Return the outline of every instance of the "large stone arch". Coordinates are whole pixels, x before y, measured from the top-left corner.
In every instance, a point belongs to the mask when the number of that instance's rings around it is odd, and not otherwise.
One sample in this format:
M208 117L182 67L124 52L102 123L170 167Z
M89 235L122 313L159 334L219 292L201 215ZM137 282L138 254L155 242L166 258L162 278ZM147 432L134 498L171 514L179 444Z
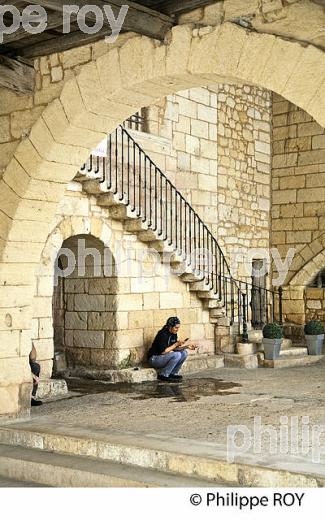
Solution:
M309 244L306 245L299 253L295 259L291 267L294 271L295 274L290 278L289 283L290 286L307 286L317 274L320 271L325 268L325 233L315 239Z
M318 48L288 41L276 36L251 32L231 23L226 23L220 26L197 29L190 26L178 26L172 30L164 43L138 36L131 37L125 42L110 49L103 55L80 68L75 76L66 82L58 98L49 104L26 138L19 145L1 180L1 202L0 255L2 262L0 269L1 297L4 317L1 335L2 343L9 345L4 354L4 373L12 371L12 377L7 376L6 385L12 385L11 397L21 402L23 397L18 395L21 384L29 380L26 358L30 348L30 305L32 301L34 273L54 218L57 202L62 198L67 182L73 178L79 165L86 159L91 149L109 132L132 113L166 95L184 89L219 82L231 82L250 83L276 92L311 114L321 125L325 127L325 60L324 53ZM6 412L2 405L8 397L6 390L2 400L0 395L0 414Z

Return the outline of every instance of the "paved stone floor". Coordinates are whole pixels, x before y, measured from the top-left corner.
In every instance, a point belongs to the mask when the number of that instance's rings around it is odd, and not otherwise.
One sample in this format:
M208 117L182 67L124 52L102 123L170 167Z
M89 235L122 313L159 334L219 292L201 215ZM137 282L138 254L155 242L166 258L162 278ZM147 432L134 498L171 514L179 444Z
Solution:
M255 417L261 417L262 425L273 425L279 429L281 416L287 416L290 424L291 418L297 415L300 429L302 416L309 417L310 425L325 424L325 361L311 366L276 370L260 368L256 370L238 369L222 369L212 370L186 376L181 384L173 383L152 382L135 385L111 385L93 382L83 383L76 380L68 382L71 390L68 398L52 401L39 408L32 409L32 418L48 417L49 421L72 426L101 428L114 432L118 431L151 434L158 433L162 435L222 443L226 443L228 425L245 425L252 429ZM269 436L263 437L263 446L269 446ZM325 432L321 441L325 447Z

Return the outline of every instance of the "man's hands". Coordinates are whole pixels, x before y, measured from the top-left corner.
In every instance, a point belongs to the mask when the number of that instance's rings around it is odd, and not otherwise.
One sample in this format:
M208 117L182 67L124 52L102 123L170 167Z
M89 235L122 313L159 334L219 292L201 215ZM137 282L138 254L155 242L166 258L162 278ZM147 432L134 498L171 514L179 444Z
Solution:
M198 348L198 345L195 344L187 339L187 340L177 342L177 346L175 350L186 350L184 349L194 350Z
M197 349L198 347L198 345L197 345L187 339L183 341L178 341L174 344L167 348L163 353L164 354L171 353L169 352L176 351L182 351L186 349L193 350Z

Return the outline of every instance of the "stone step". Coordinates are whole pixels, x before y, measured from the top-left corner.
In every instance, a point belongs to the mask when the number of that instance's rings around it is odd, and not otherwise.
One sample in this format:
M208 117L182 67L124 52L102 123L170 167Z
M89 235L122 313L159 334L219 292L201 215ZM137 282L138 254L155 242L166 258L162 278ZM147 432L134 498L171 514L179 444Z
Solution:
M202 277L192 271L190 272L188 272L181 275L181 278L184 282L192 284L192 283L196 282L200 282L202 281Z
M246 355L230 353L225 353L225 366L231 368L236 368L257 369L258 367L258 359L256 355L257 354L246 354Z
M170 435L126 432L111 432L106 429L86 428L62 424L52 421L46 418L0 426L0 442L2 443L0 455L0 475L18 480L35 481L50 485L62 485L62 480L69 486L84 485L129 485L132 480L143 485L179 486L183 483L188 486L198 486L194 482L199 480L206 481L208 486L271 487L325 487L325 464L312 465L303 457L293 456L269 455L266 463L264 452L260 455L253 452L242 453L234 462L229 462L229 451L225 445L201 440L174 437ZM45 458L40 457L45 451Z
M143 230L139 232L138 233L138 237L140 241L145 242L152 242L157 240L157 232L149 229L147 230Z
M157 252L162 253L170 253L174 252L175 249L173 245L169 245L168 242L169 241L159 240L159 239L152 242L148 242L148 246L151 248L155 249Z
M208 310L211 309L220 309L224 308L224 306L223 302L219 300L214 296L215 297L210 298L203 302L203 304L204 308Z
M70 370L70 375L74 377L106 381L113 383L140 383L153 381L157 380L157 374L156 370L149 367L137 367L118 370L108 369L98 369L82 367L76 367ZM223 368L224 364L223 356L213 354L215 353L214 341L205 340L203 341L198 341L199 348L198 351L192 351L182 369L182 374L189 374L201 371L201 370Z
M308 356L308 351L307 347L298 347L294 346L288 347L283 347L281 344L280 356L281 358L295 356Z
M191 292L210 292L211 288L211 285L206 283L205 279L204 281L200 281L190 282L190 284L189 288Z
M41 449L0 444L0 475L15 480L54 487L179 487L206 487L211 486L211 481L204 479L196 478L186 475L178 475L170 472L107 460L89 456L58 453ZM217 485L223 485L219 481Z
M197 294L200 299L206 299L210 300L215 298L218 296L213 292L215 291L209 290L200 290L196 292L198 293Z
M261 367L268 368L289 368L293 367L306 366L317 363L323 359L325 355L318 356L298 355L292 355L288 356L281 357L275 360L267 360L259 358L259 363Z
M130 206L126 206L121 204L122 205L115 205L110 207L109 209L109 213L110 217L114 220L119 220L136 219L140 218L136 215L136 212L132 212L132 210Z
M162 257L162 263L168 264L172 266L176 275L178 273L182 273L186 272L186 263L184 260L184 256L178 251L173 251L171 252L166 252Z
M102 195L103 193L107 193L107 190L106 183L101 183L97 181L99 180L87 180L83 182L83 188L88 194L95 195Z
M210 318L215 319L215 318L217 319L222 318L226 316L226 312L224 308L214 308L210 309Z
M129 232L136 233L140 232L141 231L145 231L148 229L148 225L145 221L144 223L141 218L136 218L138 219L130 220L126 220L124 223L124 229Z
M123 202L118 200L118 196L113 194L114 193L104 193L106 194L99 195L97 198L97 205L98 205L102 207L106 207L110 208L110 207L118 205L118 206L122 204L122 203Z
M211 347L204 346L200 347L199 345L199 353L194 353L193 355L189 355L182 369L182 374L188 374L198 372L202 370L222 368L224 367L224 355L213 355L202 353L201 352L208 349L213 352L215 348L211 343Z

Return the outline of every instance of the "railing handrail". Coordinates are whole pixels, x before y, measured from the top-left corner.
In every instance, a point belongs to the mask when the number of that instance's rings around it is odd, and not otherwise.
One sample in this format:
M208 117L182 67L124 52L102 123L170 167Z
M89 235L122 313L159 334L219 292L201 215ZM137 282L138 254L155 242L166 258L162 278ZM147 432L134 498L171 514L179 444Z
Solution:
M233 278L231 274L230 268L226 259L217 241L210 230L198 214L185 198L182 194L171 182L166 175L152 160L139 144L135 140L127 130L121 125L122 132L126 133L131 140L136 146L145 156L154 167L158 170L161 175L169 184L173 189L188 206L199 221L207 232L211 238L216 244L224 260L227 267L228 272L231 278Z
M248 330L245 321L245 313L248 314L248 296L249 290L253 296L255 291L259 291L260 304L258 308L261 315L264 304L267 318L269 302L263 300L262 293L267 300L269 294L272 299L270 304L274 318L275 296L279 295L280 324L282 320L282 287L277 291L253 283L249 281L236 279L232 274L227 260L217 240L202 219L180 191L172 183L161 169L144 150L124 126L120 125L109 137L109 184L106 178L108 161L103 157L103 175L100 183L107 183L107 189L115 194L119 193L118 162L120 152L118 146L122 147L122 164L121 187L119 197L121 202L126 200L126 205L131 205L131 212L136 211L136 215L148 224L148 228L158 232L158 236L173 246L175 251L180 250L184 259L190 262L194 270L216 296L219 301L225 302L226 313L230 302L232 318L236 317L235 308L237 302L238 320L243 319L243 338ZM128 174L127 179L127 200L124 189L126 181L124 175L124 147L127 143ZM201 260L201 256L195 258L191 256L198 242L199 248L209 252L207 259ZM176 213L176 232L173 240L172 215ZM149 201L150 205L150 218L147 214L147 190L148 186L150 191ZM131 200L130 176L133 175L133 204ZM133 156L133 174L130 171L130 151ZM112 137L115 133L115 153L112 154ZM163 191L166 198L166 210L163 214ZM96 176L100 171L99 158L97 158ZM137 167L138 172L139 186L135 184ZM92 172L94 156L89 157ZM149 187L147 175L147 163L150 167L149 174ZM143 193L145 197L144 206L140 200ZM177 228L180 224L180 239L177 235ZM154 170L154 183L152 180L152 166ZM156 197L152 196L153 183ZM180 222L177 222L178 210L180 214ZM170 197L170 204L168 208L168 190ZM154 202L156 212L151 211ZM119 129L121 133L121 143L118 134ZM113 177L115 181L115 188L113 192ZM230 284L230 294L228 294L228 284ZM183 224L186 231L183 237ZM136 202L137 197L139 204L138 210ZM136 157L138 153L138 164L136 164ZM186 234L189 230L189 241ZM159 203L161 209L157 212ZM170 222L167 220L170 213Z

